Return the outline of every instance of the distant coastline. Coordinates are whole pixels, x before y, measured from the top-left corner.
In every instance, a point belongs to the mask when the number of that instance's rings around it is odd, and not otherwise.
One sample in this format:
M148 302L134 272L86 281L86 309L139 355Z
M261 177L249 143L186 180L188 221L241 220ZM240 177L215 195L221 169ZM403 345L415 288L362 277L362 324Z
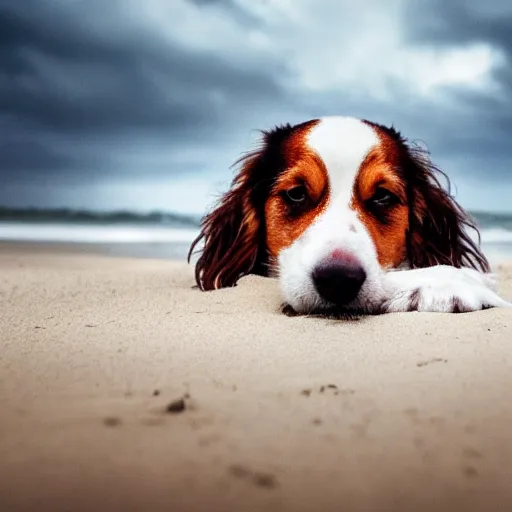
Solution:
M88 224L131 224L171 225L175 227L181 226L193 228L199 226L201 215L188 215L171 212L156 211L145 213L126 210L103 211L63 208L18 208L0 207L0 222L58 223L63 224L71 223Z

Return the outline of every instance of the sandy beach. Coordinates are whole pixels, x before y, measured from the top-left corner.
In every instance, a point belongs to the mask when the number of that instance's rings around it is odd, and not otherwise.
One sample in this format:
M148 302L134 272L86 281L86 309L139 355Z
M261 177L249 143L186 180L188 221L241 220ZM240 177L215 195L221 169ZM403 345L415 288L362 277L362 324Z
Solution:
M245 277L236 288L206 293L194 289L193 269L185 263L117 258L4 244L0 246L0 511L267 511L471 511L512 510L512 311L497 309L459 315L406 313L342 321L322 318L288 317L281 313L277 283L272 279ZM512 264L498 267L503 295L512 298Z

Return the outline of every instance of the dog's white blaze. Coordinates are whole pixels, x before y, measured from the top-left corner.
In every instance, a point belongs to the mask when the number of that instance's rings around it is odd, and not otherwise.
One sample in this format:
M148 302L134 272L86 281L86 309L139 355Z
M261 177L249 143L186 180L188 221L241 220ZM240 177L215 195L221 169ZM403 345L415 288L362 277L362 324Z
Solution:
M330 193L331 202L349 204L355 180L362 163L370 151L379 144L377 133L369 126L360 120L353 117L331 116L322 118L319 123L311 130L306 140L308 145L322 160L327 170L330 187Z
M376 250L372 239L364 226L350 206L355 181L361 166L369 152L380 143L377 134L370 126L355 118L334 116L321 118L319 122L310 132L305 143L321 158L327 171L330 189L330 197L327 207L294 243L279 254L280 284L286 301L297 311L304 312L327 304L316 292L311 276L314 267L333 250L341 249L353 254L360 262L367 274L367 278L357 299L358 306L365 306L369 298L380 294L380 277L381 269L377 260Z

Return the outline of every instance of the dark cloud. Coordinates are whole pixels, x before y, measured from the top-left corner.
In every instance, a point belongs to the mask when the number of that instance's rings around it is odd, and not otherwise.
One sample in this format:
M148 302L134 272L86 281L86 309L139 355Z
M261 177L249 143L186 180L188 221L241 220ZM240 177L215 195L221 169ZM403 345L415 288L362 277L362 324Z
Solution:
M512 53L512 34L511 30L512 14L508 0L492 0L488 2L481 2L477 0L452 0L448 2L441 0L413 0L407 3L406 17L409 22L406 26L410 40L421 41L433 47L439 45L482 42L489 42L503 49L508 53Z
M220 121L213 94L220 93L242 101L259 99L270 94L279 94L278 88L269 76L235 68L219 56L192 52L175 44L165 44L148 33L138 34L129 30L120 37L114 39L81 23L83 18L72 14L69 9L50 7L53 2L28 2L21 9L17 3L16 8L0 7L0 57L2 64L2 80L0 84L0 111L52 129L84 131L164 128L181 133L206 121L214 124ZM92 1L89 16L103 17L105 10L117 8L117 1L109 5ZM103 28L104 32L117 32L115 15L111 15L112 23Z
M507 0L493 0L487 3L474 0L414 0L407 4L406 32L410 43L426 47L442 49L479 44L489 45L502 55L503 63L490 74L497 86L497 91L493 94L465 90L459 87L445 87L445 93L452 105L458 105L458 116L444 116L441 107L430 112L424 126L431 124L427 139L443 154L459 155L472 164L466 167L465 171L477 176L485 174L487 179L511 179L510 166L510 134L512 130L512 40L512 10Z
M16 174L37 170L44 171L65 170L69 167L70 157L58 153L50 148L45 144L39 141L35 140L30 144L30 149L27 151L26 139L18 137L4 137L0 138L0 147L1 161L4 168L3 176L14 178Z
M214 10L220 10L227 13L239 22L240 22L246 26L257 26L262 24L262 20L241 7L233 0L188 0L190 3L202 8L207 8Z
M276 99L283 94L271 74L235 67L221 56L188 50L175 43L164 41L148 31L141 31L128 25L122 15L122 3L114 1L108 4L94 0L87 2L87 12L77 12L77 2L29 1L0 2L0 126L23 127L22 137L7 128L1 145L0 168L2 174L35 169L46 169L56 172L84 168L91 172L101 167L101 155L84 161L76 158L72 150L74 139L115 137L117 142L124 137L146 137L166 138L170 147L192 145L207 132L211 143L225 135L219 128L227 121L220 99L230 100L230 108L242 110L251 104L256 105L266 102L268 98ZM41 132L48 132L62 136L65 149L60 151L42 147ZM110 163L105 158L104 167Z
M290 34L276 33L265 59L244 49L242 38L250 38L269 23L234 0L186 0L191 8L206 14L211 25L227 21L239 28L239 48L235 40L210 50L207 43L186 44L176 35L183 24L191 22L176 16L178 0L171 0L158 16L163 17L161 29L143 20L144 2L121 0L0 0L0 179L20 186L25 183L48 179L74 183L114 178L209 175L224 168L226 181L232 176L228 167L246 148L250 135L275 123L300 121L321 115L347 114L395 125L408 137L426 141L436 161L455 168L454 174L512 182L509 170L512 119L512 10L498 0L486 4L472 0L413 0L407 2L402 23L409 48L449 48L480 43L490 45L504 55L504 63L491 75L500 90L496 95L457 86L442 86L435 96L424 95L402 81L388 81L389 95L384 100L359 91L357 87L339 86L314 91L294 85L300 81L292 53L282 50L280 38L297 37L290 21ZM324 45L302 26L300 36L316 46L320 58ZM200 39L207 27L201 25L189 40ZM0 203L7 199L0 188ZM339 66L344 66L341 48ZM334 5L339 0L323 0ZM373 65L370 54L366 65Z

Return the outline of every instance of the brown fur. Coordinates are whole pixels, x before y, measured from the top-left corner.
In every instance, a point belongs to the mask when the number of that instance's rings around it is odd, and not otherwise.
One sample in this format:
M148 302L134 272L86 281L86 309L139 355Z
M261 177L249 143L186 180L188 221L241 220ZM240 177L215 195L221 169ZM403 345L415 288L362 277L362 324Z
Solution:
M196 264L195 275L198 286L203 290L217 289L234 285L240 276L248 274L253 271L258 255L258 234L260 226L260 220L251 201L249 182L249 170L258 155L253 155L247 158L241 171L232 182L230 190L224 195L219 205L203 219L201 226L201 233L195 240L190 248L189 259L195 246L204 238L205 242L202 253Z
M397 170L406 187L408 210L408 225L406 241L406 261L411 268L423 268L441 264L457 267L469 267L486 272L490 271L490 266L480 247L480 234L474 219L459 205L451 194L451 184L447 175L432 163L428 150L408 141L394 129L366 121L365 122L375 128L385 147L391 163ZM474 242L467 233L468 229L474 231L477 236L478 243ZM440 178L446 180L446 189L441 185Z
M408 210L405 186L403 179L396 172L397 167L390 159L390 152L385 143L381 142L381 144L371 151L362 164L354 185L352 208L357 211L360 219L370 234L375 245L379 264L384 268L394 268L404 261L406 254L406 242L408 223ZM396 195L401 201L389 212L390 220L384 224L376 221L374 217L365 207L365 202L373 196L378 187L383 187Z
M271 258L276 258L280 251L289 246L304 232L327 204L329 197L329 188L327 172L322 161L314 155L308 154L302 158L300 163L285 171L280 177L273 188L265 206L266 237L268 252ZM297 185L304 185L307 189L312 205L302 214L298 216L291 216L287 215L288 208L281 194Z

